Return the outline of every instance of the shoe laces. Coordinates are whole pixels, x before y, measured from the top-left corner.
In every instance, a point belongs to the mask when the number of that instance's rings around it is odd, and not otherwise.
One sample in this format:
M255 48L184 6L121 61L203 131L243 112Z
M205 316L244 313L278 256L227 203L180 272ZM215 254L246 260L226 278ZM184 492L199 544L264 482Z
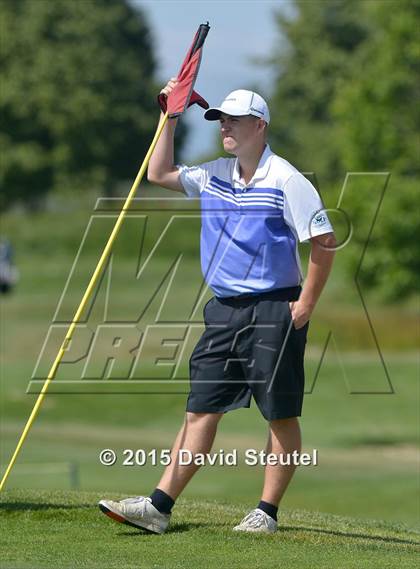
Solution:
M152 501L150 497L139 496L135 497L127 498L121 501L121 504L124 504L124 506L135 505L138 510L140 515L143 515L145 513L146 507L148 503L152 503Z
M260 511L254 510L247 515L244 519L241 525L245 524L250 527L258 528L262 526L268 527L268 523L267 516L264 512Z

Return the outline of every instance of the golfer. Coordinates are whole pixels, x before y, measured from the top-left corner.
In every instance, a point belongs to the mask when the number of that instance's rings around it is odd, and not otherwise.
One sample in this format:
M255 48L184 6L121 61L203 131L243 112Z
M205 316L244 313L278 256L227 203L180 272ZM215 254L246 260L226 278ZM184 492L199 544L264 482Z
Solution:
M180 450L189 450L193 455L210 452L220 420L227 411L249 406L252 397L268 425L267 452L285 456L301 449L301 437L298 418L301 414L304 390L304 354L309 320L329 275L333 261L335 242L334 233L317 192L310 182L291 164L271 151L267 139L270 117L268 106L261 96L248 90L236 90L228 95L219 107L207 109L204 119L219 122L224 151L234 157L222 158L193 167L174 165L174 135L177 119L169 120L150 160L148 178L150 182L201 200L202 219L201 258L203 274L214 295L204 308L205 330L190 358L190 392L187 403L185 420L171 449L171 460L156 488L149 497L140 496L119 501L103 500L98 504L102 511L115 520L160 534L166 530L176 500L200 466L194 463L180 464ZM272 533L277 530L277 509L297 466L292 461L290 465L266 464L260 503L233 529L237 531ZM297 244L309 240L311 249L304 286ZM172 78L161 93L168 95L178 83Z

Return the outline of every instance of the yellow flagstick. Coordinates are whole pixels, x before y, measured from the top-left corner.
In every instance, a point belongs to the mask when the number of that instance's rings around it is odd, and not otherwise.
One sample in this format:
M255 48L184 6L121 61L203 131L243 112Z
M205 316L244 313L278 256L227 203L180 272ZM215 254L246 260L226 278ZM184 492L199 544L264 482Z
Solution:
M0 484L0 491L2 490L15 461L41 405L50 383L55 376L56 372L82 313L96 284L113 245L132 200L143 177L155 147L160 137L164 127L168 119L168 113L165 114L159 124L152 142L124 204L94 272L83 297L68 330L64 340L53 363L36 402L23 431L13 455L4 474Z

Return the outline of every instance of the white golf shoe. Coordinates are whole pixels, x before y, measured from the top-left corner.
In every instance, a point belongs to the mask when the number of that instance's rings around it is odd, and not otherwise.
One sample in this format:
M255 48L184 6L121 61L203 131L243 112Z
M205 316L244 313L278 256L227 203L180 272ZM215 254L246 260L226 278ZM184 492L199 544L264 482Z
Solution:
M262 510L258 508L251 511L238 525L233 528L234 531L238 531L260 533L274 533L277 529L277 522L271 517Z
M137 496L139 497L128 498L117 502L110 500L101 500L98 505L102 512L116 521L149 531L153 533L160 534L164 533L169 523L171 515L159 512L153 505L150 497Z

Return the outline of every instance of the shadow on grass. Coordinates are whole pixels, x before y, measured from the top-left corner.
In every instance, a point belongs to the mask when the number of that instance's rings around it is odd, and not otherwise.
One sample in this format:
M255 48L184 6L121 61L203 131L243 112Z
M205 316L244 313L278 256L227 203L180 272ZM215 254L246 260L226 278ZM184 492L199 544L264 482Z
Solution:
M199 529L204 527L208 524L194 523L179 523L173 525L169 527L165 534L177 533L181 533L195 529ZM117 536L130 537L151 537L159 535L157 534L143 530L140 528L133 528L133 531L123 531L118 533Z
M420 546L420 541L375 535L368 535L361 533L353 533L341 531L323 529L306 527L289 527L280 527L281 532L304 532L324 534L329 535L333 535L338 537L349 538L363 539L393 544L402 544L407 545ZM172 525L168 528L166 534L187 532L194 529L226 529L226 525L221 525L220 528L215 528L215 524L205 523L200 523L192 522L190 523L180 523ZM128 537L150 536L157 535L147 531L143 531L139 528L136 528L131 531L127 531L119 532L118 535Z
M72 509L84 509L93 508L92 504L83 504L71 505L67 504L45 503L37 503L15 502L9 502L1 503L0 501L0 510L11 511L34 511L54 509L63 509L67 510Z
M386 543L420 546L420 541L400 538L349 532L316 528L301 526L280 526L281 532L305 532L329 535L346 538L354 538ZM0 503L0 511L38 511L55 510L96 509L91 503L71 505L67 504L46 503L10 502ZM187 523L176 523L171 525L168 529L167 534L176 533L181 533L196 529L216 529L214 523L198 522L189 522ZM118 535L126 537L153 536L158 535L151 532L145 531L136 527L131 530L118 532ZM220 529L224 528L225 524L220 524Z
M374 535L368 535L360 533L352 533L340 531L305 527L293 527L290 526L286 527L281 527L281 531L285 532L289 531L308 532L332 535L340 537L351 538L360 538L374 541L378 541L395 544L404 544L420 546L420 541L398 538Z

